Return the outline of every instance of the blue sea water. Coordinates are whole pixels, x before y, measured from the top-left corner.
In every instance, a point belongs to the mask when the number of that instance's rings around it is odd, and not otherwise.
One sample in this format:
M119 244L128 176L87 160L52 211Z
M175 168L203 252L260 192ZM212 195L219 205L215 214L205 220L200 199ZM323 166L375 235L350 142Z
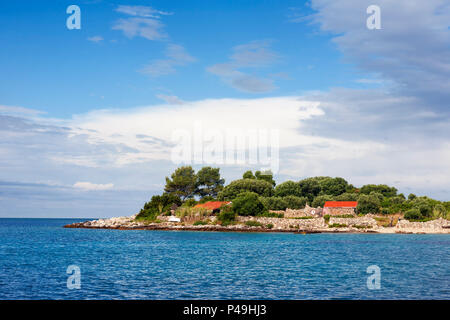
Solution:
M243 233L97 230L93 229L63 229L62 225L80 221L75 219L0 219L0 299L450 299L450 235L323 234ZM371 265L378 265L381 271L380 290L367 289L367 268ZM79 266L81 274L81 289L67 289L68 275L66 271L70 264Z

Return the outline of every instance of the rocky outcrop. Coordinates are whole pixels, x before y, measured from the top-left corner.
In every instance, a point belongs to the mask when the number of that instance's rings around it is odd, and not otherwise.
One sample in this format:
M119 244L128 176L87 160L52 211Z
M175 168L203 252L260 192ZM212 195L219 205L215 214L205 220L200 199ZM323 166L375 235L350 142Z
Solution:
M197 225L180 222L168 222L168 216L159 216L156 222L148 222L135 219L136 215L128 217L119 217L107 219L101 219L66 225L65 228L92 228L109 229L132 230L179 230L202 231L230 231L253 232L299 232L306 233L329 232L344 232L361 233L366 232L389 233L443 233L450 234L450 221L443 219L439 219L426 222L410 222L406 220L400 220L395 227L385 227L379 226L372 215L367 215L362 217L348 218L340 218L330 217L328 224L323 217L299 218L244 217L238 216L236 223L226 226L222 226L216 223L216 217L211 216L204 220L205 224ZM250 221L254 221L254 223L247 223Z

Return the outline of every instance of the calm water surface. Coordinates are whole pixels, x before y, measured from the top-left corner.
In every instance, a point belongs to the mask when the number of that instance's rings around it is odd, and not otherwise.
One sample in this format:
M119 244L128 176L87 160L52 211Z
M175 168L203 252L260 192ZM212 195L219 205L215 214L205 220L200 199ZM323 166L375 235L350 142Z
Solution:
M81 220L69 219L0 219L0 299L450 299L450 235L430 235L320 234L306 235L274 233L232 233L63 229L63 225ZM65 271L69 265L78 265L81 270L81 290L68 290L66 284L68 276ZM378 265L381 269L381 290L368 290L366 268L371 265Z

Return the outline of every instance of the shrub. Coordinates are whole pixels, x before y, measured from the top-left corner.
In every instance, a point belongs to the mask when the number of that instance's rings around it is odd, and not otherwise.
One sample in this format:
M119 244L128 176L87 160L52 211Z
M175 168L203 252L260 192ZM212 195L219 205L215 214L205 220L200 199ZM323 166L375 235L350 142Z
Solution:
M264 180L250 179L241 179L233 181L228 185L220 192L218 196L218 200L232 200L236 198L240 193L245 192L253 192L261 196L268 197L273 196L273 188L272 184Z
M266 228L271 229L275 226L274 225L270 223L266 225Z
M305 207L307 200L307 198L305 197L300 197L292 195L290 195L282 198L286 204L287 205L286 207L290 209L302 209Z
M274 195L277 197L281 197L294 196L301 197L302 195L300 184L293 181L286 181L276 186L274 191Z
M192 207L196 205L197 203L198 202L194 199L190 199L186 200L183 204L183 206L190 207Z
M366 185L364 185L359 191L363 194L369 194L372 192L376 192L381 194L385 197L393 197L397 195L397 189L394 187L390 187L386 185L382 184L378 185L370 184Z
M358 200L357 211L362 214L374 213L379 213L381 209L380 202L379 198L375 195L369 195L364 194L360 195Z
M255 227L260 227L263 225L260 222L252 220L248 221L247 222L246 220L245 225Z
M341 228L348 227L348 225L344 224L332 223L334 224L331 224L330 223L329 228Z
M422 218L420 211L417 209L410 209L405 213L404 218L408 220L418 220Z
M354 193L350 193L346 192L348 193L344 193L336 197L335 198L336 201L357 201L358 199L358 194Z
M330 219L330 215L325 215L324 218L326 224L327 222L327 225Z
M283 198L279 197L260 197L260 201L263 203L264 207L268 210L285 210L287 207L287 203Z
M236 213L234 212L233 211L230 206L225 206L223 207L222 207L220 212L217 216L217 220L223 225L225 226L230 224L236 220Z
M208 223L208 222L201 220L197 221L196 221L192 224L195 225L207 225Z
M333 200L333 196L331 195L321 195L314 198L314 200L312 202L312 207L323 207L326 201L330 201Z
M327 194L335 196L342 194L346 191L348 186L348 182L344 179L339 177L334 178L328 177L324 177L326 178L321 179L319 183L321 188L321 194Z
M442 204L438 204L434 207L433 212L433 216L437 218L444 218L444 220L447 216L447 212L445 208Z
M257 194L250 192L246 192L241 194L233 200L232 205L232 210L237 214L245 216L250 216L259 215L267 211L263 204L260 200Z
M266 211L261 214L256 215L259 217L264 217L279 218L283 218L284 216L284 214L282 213L278 213Z
M180 207L182 203L181 199L177 195L164 193L165 194L152 196L151 201L145 203L143 208L140 211L136 218L139 219L153 220L157 218L156 217L164 212L170 212L170 207L174 204Z

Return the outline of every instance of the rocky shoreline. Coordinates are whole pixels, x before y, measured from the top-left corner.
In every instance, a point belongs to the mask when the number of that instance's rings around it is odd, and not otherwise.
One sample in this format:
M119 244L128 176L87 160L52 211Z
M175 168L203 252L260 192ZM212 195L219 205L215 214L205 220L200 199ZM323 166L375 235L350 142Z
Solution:
M441 218L425 222L410 222L406 220L399 220L395 226L389 227L380 226L374 216L368 215L363 217L345 218L331 218L328 222L324 218L296 219L289 218L243 217L239 217L235 224L224 226L215 223L214 218L207 224L198 225L175 222L170 222L164 217L159 217L165 221L148 223L148 222L135 220L135 215L128 217L118 217L107 219L92 220L78 223L69 224L63 227L68 228L103 229L130 230L153 230L176 231L195 231L228 232L277 232L300 233L306 234L313 233L382 233L419 234L450 234L450 221ZM256 226L246 224L251 220Z

